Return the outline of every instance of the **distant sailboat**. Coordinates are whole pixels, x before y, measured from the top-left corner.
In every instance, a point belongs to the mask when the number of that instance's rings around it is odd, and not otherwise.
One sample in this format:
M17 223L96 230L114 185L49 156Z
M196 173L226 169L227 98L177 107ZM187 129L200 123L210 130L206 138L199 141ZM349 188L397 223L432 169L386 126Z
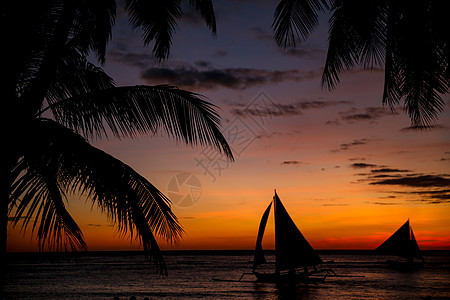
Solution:
M420 253L419 247L416 240L408 219L398 230L378 247L377 246L376 250L383 254L395 255L403 258L407 260L396 260L398 261L389 260L388 262L390 266L395 268L410 269L414 269L423 266L424 259ZM418 259L422 261L420 262L413 260Z
M293 221L284 207L275 191L273 199L263 214L259 227L253 263L253 273L257 278L258 281L267 282L299 282L324 281L327 275L323 272L331 271L329 269L317 270L317 265L321 265L323 261L301 233ZM274 211L275 227L275 273L263 273L255 270L260 265L266 263L262 247L261 245L272 203ZM308 270L308 267L313 267L312 271Z

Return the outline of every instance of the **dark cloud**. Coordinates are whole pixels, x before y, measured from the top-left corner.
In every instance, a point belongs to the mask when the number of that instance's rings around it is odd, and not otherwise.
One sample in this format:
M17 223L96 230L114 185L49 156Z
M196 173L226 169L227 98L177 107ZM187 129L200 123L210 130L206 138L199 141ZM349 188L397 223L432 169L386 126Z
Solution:
M87 226L94 227L100 227L103 225L99 224L94 224L90 223L92 224L87 224Z
M339 112L338 115L339 117L333 120L329 120L324 124L331 125L341 125L342 122L351 124L356 122L365 121L374 122L385 116L390 116L396 113L387 108L381 107L367 107L365 108L352 108L344 112Z
M353 142L349 143L344 143L340 145L340 150L347 150L351 147L358 145L365 145L370 140L366 139L360 139L358 140L354 140Z
M370 178L389 178L402 177L399 175L393 175L382 174L378 175L370 176Z
M314 100L316 101L302 101L296 102L296 106L297 106L302 109L306 110L307 109L321 109L326 108L332 106L347 104L351 104L353 102L344 100L338 101L320 101Z
M200 60L198 60L194 62L195 65L201 68L208 68L212 67L212 63L208 61Z
M448 127L440 124L434 124L436 125L424 126L414 126L402 128L400 131L403 132L416 132L429 131L444 130L448 130Z
M244 116L249 113L252 116L260 116L264 117L269 116L290 116L303 115L305 110L316 109L324 109L333 106L345 104L349 104L349 101L333 101L311 100L302 100L287 104L278 104L271 102L264 106L250 107L240 108L244 106L240 103L232 104L230 105L239 107L231 110L234 115L240 116Z
M449 175L445 176L437 175L405 175L405 176L398 178L383 179L383 180L371 182L370 184L375 185L394 185L410 187L424 187L428 188L433 187L450 187L450 180Z
M426 197L430 202L434 204L443 203L450 203L450 189L440 189L442 190L426 191L420 191L412 193L410 194L414 194L419 195L422 197Z
M409 170L401 169L387 168L383 168L379 169L371 170L372 173L397 173L412 172Z
M410 170L395 168L390 168L385 167L381 168L375 169L368 173L357 174L357 175L366 177L357 181L361 183L367 183L371 185L390 187L388 191L390 193L406 195L418 197L419 198L410 201L433 204L450 203L450 174L424 174L416 173ZM395 198L395 196L388 196L383 199L390 199ZM375 203L382 205L390 205L383 202L385 204Z
M366 202L368 203L378 205L400 205L403 203L395 202Z
M365 161L367 159L363 157L359 157L357 158L349 158L349 161L359 161L357 160L361 161Z
M280 164L283 165L303 165L307 164L307 163L299 161L293 160L289 161L285 161Z
M364 138L362 139L356 139L351 142L347 143L342 143L339 147L338 149L334 149L330 150L330 151L335 153L341 151L349 150L351 148L355 146L364 145L375 140Z
M352 108L348 111L339 113L340 117L343 121L351 122L362 121L367 121L367 120L371 121L376 120L382 117L387 115L391 115L395 114L389 109L382 107L367 107L362 109Z
M400 195L409 195L409 196L413 195L415 199L409 200L407 201L412 202L416 202L432 204L441 204L450 203L450 190L448 189L438 189L434 190L420 190L404 192L398 191L394 192Z
M351 167L356 169L371 168L377 167L377 165L364 163L354 163L350 165Z
M320 58L324 57L326 55L326 51L322 49L299 47L301 48L295 48L283 49L279 48L279 52L285 55L297 58L311 59Z
M194 65L186 65L174 67L162 67L148 68L141 73L141 78L152 84L159 83L168 83L183 88L198 90L215 89L219 87L226 87L232 89L242 90L254 86L287 81L294 81L298 82L312 79L318 77L319 73L315 71L309 71L305 72L298 70L270 70L246 68L215 68L209 63L202 61L203 65L196 64Z
M108 52L108 55L112 60L142 69L140 76L151 84L165 83L174 85L178 87L194 90L202 90L215 89L219 87L226 87L232 89L242 90L251 87L260 85L290 81L300 82L317 78L320 76L320 70L302 71L298 69L286 70L271 70L248 68L221 68L215 67L210 61L197 61L192 64L172 61L161 65L154 58L152 54L144 53L128 52L126 44L122 47L117 47L113 50ZM228 53L224 50L216 50L213 55L220 58Z
M390 196L380 197L378 198L381 199L394 199L398 197L391 195Z

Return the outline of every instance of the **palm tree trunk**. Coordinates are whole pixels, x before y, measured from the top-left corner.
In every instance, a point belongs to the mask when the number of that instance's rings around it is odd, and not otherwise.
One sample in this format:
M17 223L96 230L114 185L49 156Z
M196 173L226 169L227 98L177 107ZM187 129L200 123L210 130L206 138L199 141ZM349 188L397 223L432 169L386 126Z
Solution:
M4 299L4 290L8 271L7 266L7 243L8 227L9 215L10 193L10 187L13 180L10 172L17 161L17 156L14 149L17 149L11 145L11 147L6 147L2 154L2 158L0 168L0 239L0 299ZM12 132L8 132L6 135L6 139L14 143L15 140L10 138Z
M2 270L0 273L0 299L3 299L4 290L6 278L6 264L7 260L6 256L7 252L7 237L8 215L8 211L9 195L8 191L9 175L7 169L6 164L1 166L0 197L0 269Z

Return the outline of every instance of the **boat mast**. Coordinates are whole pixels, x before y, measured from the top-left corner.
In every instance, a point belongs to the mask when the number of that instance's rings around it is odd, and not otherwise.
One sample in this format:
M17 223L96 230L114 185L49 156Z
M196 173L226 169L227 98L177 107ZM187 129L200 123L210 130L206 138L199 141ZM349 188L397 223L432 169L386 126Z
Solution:
M277 235L277 220L278 216L277 211L277 199L278 197L276 193L276 189L274 189L273 203L274 207L274 212L275 232L275 272L278 276L280 274L279 255L279 235Z

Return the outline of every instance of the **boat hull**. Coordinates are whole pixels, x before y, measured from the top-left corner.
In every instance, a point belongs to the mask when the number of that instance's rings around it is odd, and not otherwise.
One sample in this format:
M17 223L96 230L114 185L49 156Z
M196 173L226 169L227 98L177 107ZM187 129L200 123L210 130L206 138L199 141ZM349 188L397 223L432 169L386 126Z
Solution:
M290 274L262 273L254 272L258 282L266 282L282 284L290 284L316 282L324 282L327 275L311 275L302 273Z

